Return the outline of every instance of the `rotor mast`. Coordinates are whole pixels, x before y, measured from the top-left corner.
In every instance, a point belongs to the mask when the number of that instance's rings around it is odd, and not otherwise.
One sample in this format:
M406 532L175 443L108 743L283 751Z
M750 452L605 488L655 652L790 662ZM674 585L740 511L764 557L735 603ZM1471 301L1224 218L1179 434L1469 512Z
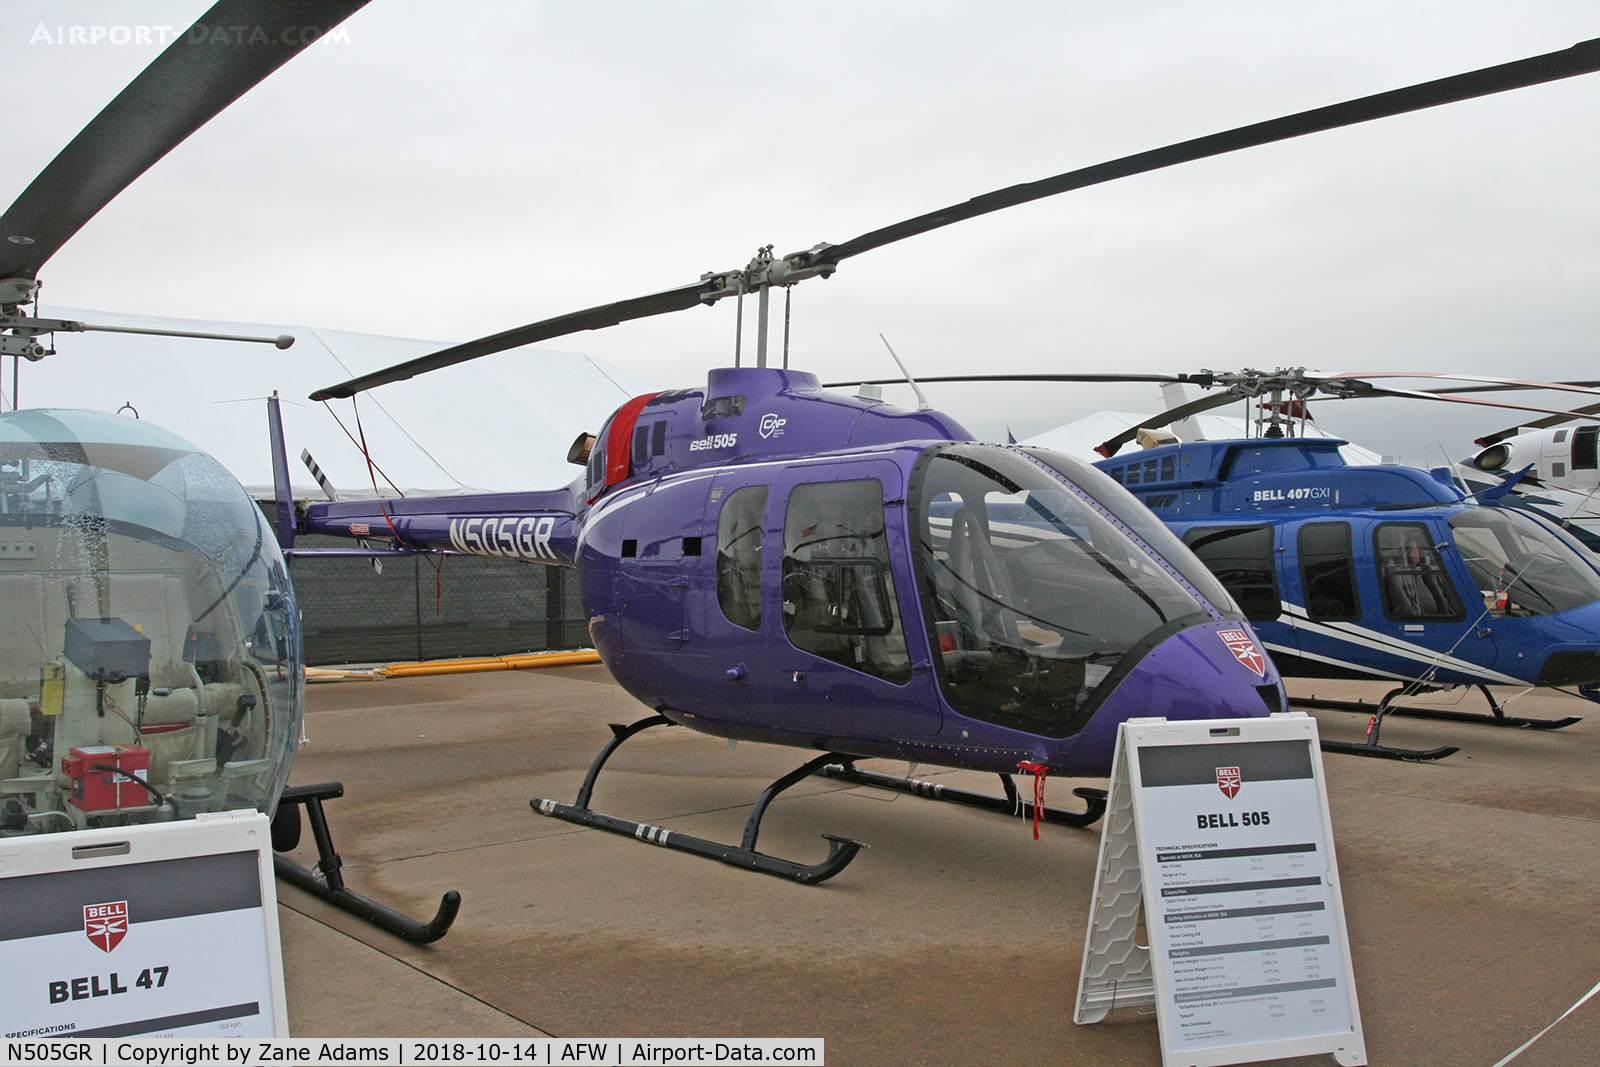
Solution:
M741 301L746 292L755 292L758 299L756 353L756 366L764 369L768 364L768 338L770 314L770 289L775 286L787 288L806 278L831 276L837 265L831 262L816 262L818 254L833 246L824 242L806 250L779 257L773 256L771 244L761 247L743 270L704 273L700 279L705 290L699 299L708 305L729 296L737 296ZM784 363L787 367L787 321L786 317ZM736 338L735 365L738 365L740 346ZM742 337L742 314L736 329Z

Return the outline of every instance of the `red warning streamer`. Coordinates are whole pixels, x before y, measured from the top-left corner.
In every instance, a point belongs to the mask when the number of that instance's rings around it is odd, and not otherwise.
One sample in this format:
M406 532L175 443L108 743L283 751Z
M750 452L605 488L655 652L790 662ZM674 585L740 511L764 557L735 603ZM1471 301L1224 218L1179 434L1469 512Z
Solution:
M1039 823L1044 817L1045 800L1044 796L1045 784L1048 769L1047 765L1026 761L1020 761L1017 766L1022 771L1031 773L1034 777L1033 824L1033 835L1035 840L1039 840Z

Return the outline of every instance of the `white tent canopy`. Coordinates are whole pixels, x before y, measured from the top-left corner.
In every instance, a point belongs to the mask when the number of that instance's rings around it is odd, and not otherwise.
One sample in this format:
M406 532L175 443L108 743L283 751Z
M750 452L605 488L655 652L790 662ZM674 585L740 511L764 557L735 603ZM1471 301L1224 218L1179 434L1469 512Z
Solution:
M306 448L343 497L391 492L384 473L402 492L426 494L547 489L570 483L580 470L565 462L566 451L580 432L598 432L604 419L628 398L661 388L646 378L574 352L528 348L497 354L363 394L357 401L331 401L330 410L306 398L315 389L446 347L448 342L352 333L300 326L177 319L43 305L40 316L104 325L265 336L290 333L298 339L287 351L264 344L95 332L55 334L55 355L21 366L18 390L23 406L123 410L178 434L215 457L257 497L272 495L265 397L280 393L294 495L319 498L322 493L298 456ZM371 458L383 474L372 472L352 437L363 432ZM11 406L12 367L0 374L7 409Z

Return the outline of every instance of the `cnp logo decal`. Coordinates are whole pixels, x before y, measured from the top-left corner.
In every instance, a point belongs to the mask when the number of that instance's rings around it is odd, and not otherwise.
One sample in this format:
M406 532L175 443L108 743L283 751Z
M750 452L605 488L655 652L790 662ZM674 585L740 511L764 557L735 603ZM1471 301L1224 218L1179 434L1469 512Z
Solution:
M1253 671L1256 675L1264 677L1265 658L1258 650L1248 634L1242 630L1218 630L1218 636L1228 647L1238 661Z
M128 932L128 906L126 901L120 901L83 906L85 934L91 942L108 953L115 949Z
M1242 784L1241 772L1239 767L1220 767L1215 769L1218 783L1220 789L1230 800L1240 792Z
M764 440L783 435L787 420L770 413L762 415L759 425L759 433Z

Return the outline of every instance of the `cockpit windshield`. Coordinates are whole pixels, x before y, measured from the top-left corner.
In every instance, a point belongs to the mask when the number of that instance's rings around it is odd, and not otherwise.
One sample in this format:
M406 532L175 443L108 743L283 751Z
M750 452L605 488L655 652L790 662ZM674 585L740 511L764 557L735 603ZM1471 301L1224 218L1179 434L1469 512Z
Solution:
M1094 506L1092 499L1018 452L990 445L956 444L931 448L919 461L911 483L911 508L919 588L946 699L961 714L1046 736L1063 737L1078 730L1098 703L1093 694L1127 653L1153 632L1173 623L1207 619L1204 605L1165 567Z
M1503 508L1475 507L1462 510L1449 520L1454 537L1491 617L1537 616L1565 611L1600 600L1600 574L1560 532L1524 515Z
M0 715L0 773L8 798L0 812L0 836L163 820L243 807L272 811L287 776L304 698L299 622L284 559L260 509L225 468L181 438L136 419L85 411L37 410L0 413Z

